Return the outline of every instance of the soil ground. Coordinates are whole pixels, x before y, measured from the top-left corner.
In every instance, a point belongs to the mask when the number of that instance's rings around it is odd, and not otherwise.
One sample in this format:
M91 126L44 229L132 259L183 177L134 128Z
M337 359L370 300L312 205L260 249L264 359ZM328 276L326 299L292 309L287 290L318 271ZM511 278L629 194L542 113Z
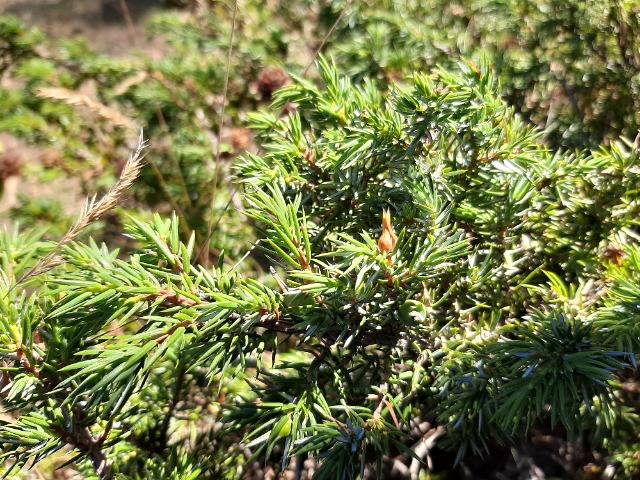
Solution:
M139 49L148 51L152 46L146 37L144 30L144 20L152 12L162 6L162 0L0 0L0 12L15 15L28 25L39 28L51 38L56 39L83 36L94 50L115 55L128 55L133 50Z

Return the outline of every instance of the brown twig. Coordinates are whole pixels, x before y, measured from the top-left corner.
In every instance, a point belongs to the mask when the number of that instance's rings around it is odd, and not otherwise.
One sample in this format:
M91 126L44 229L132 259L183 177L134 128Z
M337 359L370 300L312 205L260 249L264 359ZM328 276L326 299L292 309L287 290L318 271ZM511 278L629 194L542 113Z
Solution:
M36 367L32 365L25 351L22 347L22 345L18 345L16 348L16 355L19 362L23 367L23 368L36 377L40 377L40 371Z
M194 300L180 295L176 292L172 290L164 289L160 289L158 293L150 294L143 297L146 300L158 299L162 300L166 300L174 305L179 306L186 308L192 307L200 303Z
M433 465L430 456L430 452L435 446L438 440L445 432L443 427L440 426L429 431L414 448L414 453L419 458L413 458L409 470L411 480L418 480L421 464L422 463L420 459L426 458L427 465L429 469L433 469Z
M102 449L101 440L95 438L88 427L80 424L79 419L69 411L67 407L63 405L62 410L63 414L67 420L69 430L65 430L59 427L56 431L62 441L76 448L89 457L96 473L100 480L108 480L112 478L111 465Z

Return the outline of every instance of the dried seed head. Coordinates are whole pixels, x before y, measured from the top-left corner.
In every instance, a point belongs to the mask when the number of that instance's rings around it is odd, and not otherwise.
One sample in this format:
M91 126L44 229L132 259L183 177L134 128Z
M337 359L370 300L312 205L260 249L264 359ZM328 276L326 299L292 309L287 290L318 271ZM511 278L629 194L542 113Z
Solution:
M289 78L282 69L270 67L263 70L260 74L257 85L258 91L261 94L262 100L270 101L274 92L280 89L289 83Z
M12 151L0 152L0 182L4 181L11 176L20 175L21 171L23 167L24 163L21 157L16 153ZM2 148L0 145L0 150Z
M389 210L385 210L387 211L383 211L382 228L382 233L379 239L378 244L379 251L387 254L392 252L395 248L397 241L398 237L393 230L391 223L391 215Z

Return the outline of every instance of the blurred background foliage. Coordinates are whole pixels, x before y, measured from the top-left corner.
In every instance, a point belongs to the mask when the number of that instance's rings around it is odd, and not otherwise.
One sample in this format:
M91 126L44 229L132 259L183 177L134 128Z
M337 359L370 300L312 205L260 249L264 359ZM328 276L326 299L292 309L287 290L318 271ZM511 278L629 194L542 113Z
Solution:
M520 0L473 0L449 2L436 0L398 2L384 1L358 2L358 8L340 30L345 39L336 48L340 61L356 78L373 77L385 82L391 79L401 79L412 70L428 70L437 64L449 66L458 61L460 54L477 62L485 54L501 82L504 98L530 122L545 129L545 139L552 148L594 148L620 136L635 138L640 120L638 98L640 63L640 7L636 1L545 0L533 2Z

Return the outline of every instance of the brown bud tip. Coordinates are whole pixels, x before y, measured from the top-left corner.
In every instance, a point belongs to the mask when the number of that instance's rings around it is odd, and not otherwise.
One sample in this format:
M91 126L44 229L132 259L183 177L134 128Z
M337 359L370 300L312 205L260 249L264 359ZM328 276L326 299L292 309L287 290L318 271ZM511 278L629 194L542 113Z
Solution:
M378 242L378 247L380 252L389 253L393 252L398 238L394 232L391 223L391 215L389 210L385 210L387 211L383 211L382 228L382 232Z

